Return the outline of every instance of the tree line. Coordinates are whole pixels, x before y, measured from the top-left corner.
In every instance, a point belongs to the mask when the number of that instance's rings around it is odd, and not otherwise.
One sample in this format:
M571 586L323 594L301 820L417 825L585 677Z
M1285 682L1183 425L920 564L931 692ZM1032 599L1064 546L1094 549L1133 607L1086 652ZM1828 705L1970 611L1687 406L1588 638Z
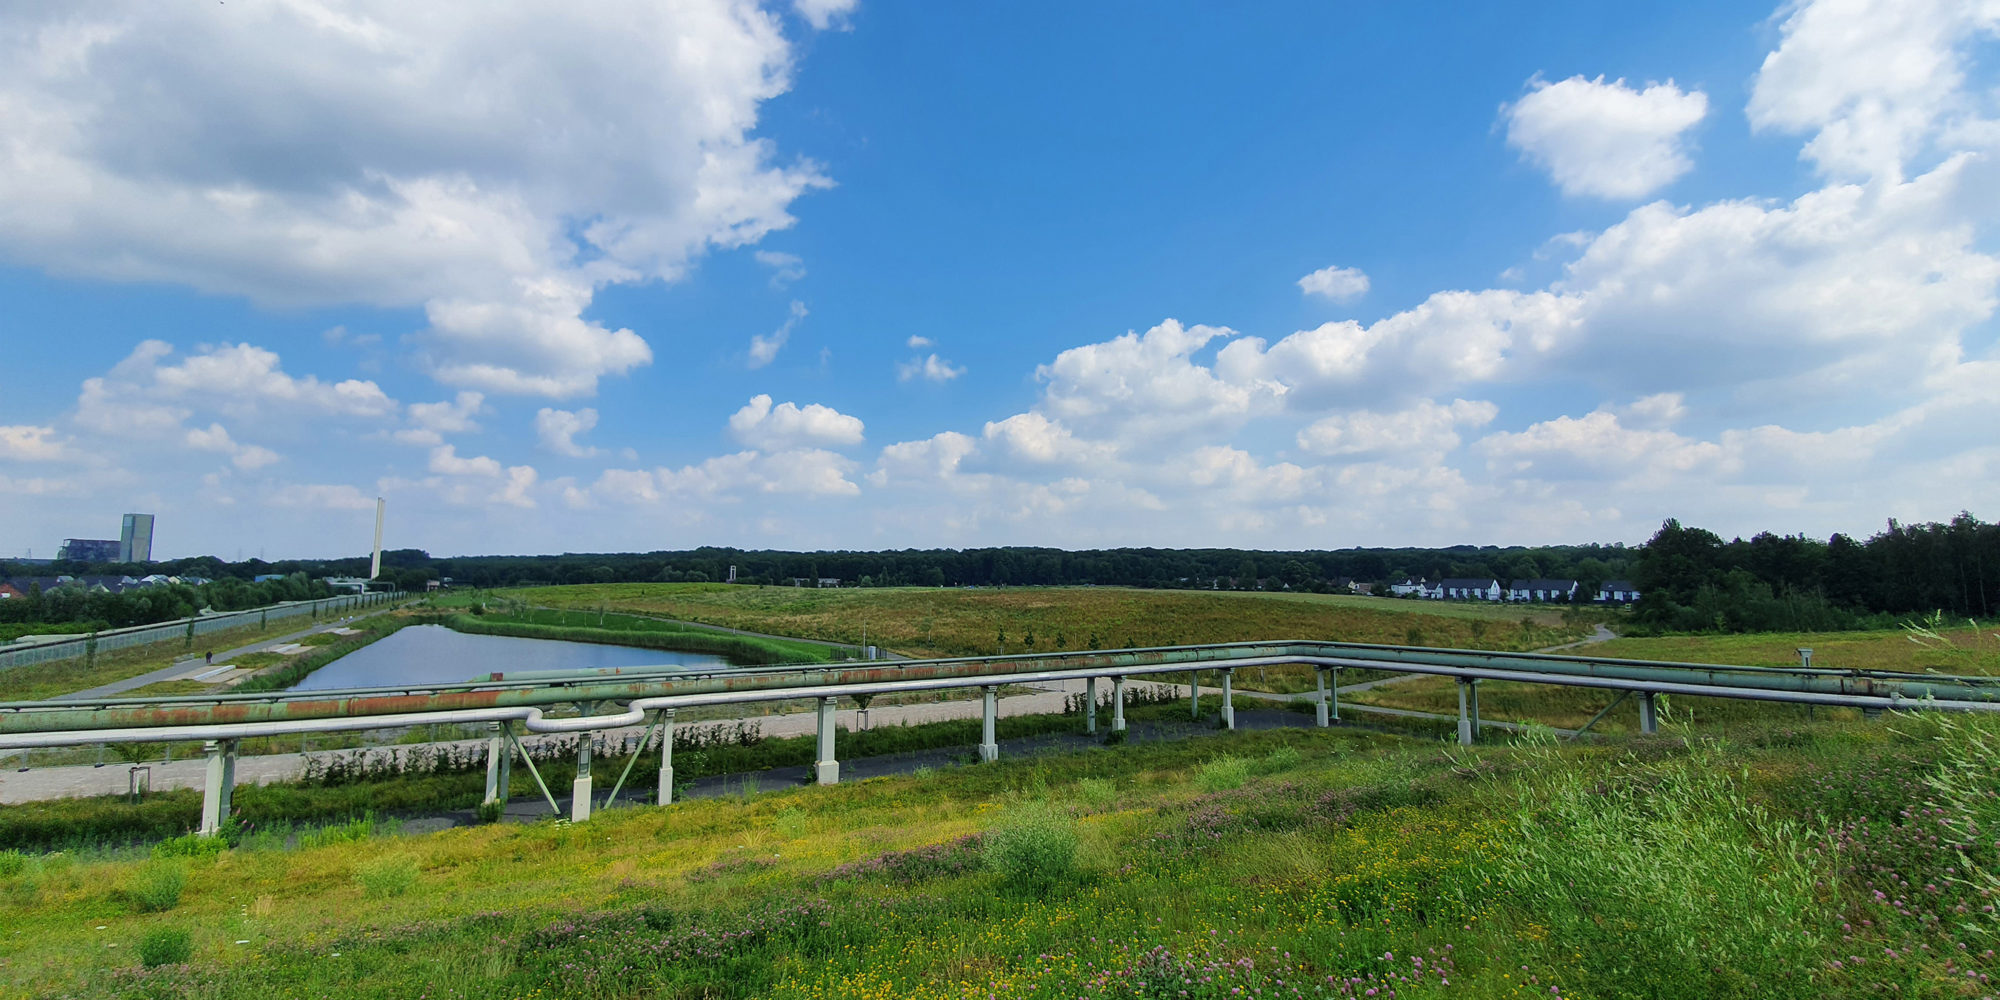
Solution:
M1961 618L1990 619L2000 606L2000 525L1981 522L1967 511L1947 522L1906 525L1890 519L1885 530L1861 541L1839 533L1826 540L1766 533L1724 542L1718 534L1669 519L1641 550L1635 579L1643 594L1634 611L1639 623L1662 631L1814 631L1891 626L1906 616L1941 612Z
M44 590L37 584L30 584L23 597L0 600L0 627L42 624L88 624L99 629L151 624L192 616L203 610L234 611L266 606L282 601L303 600L333 596L326 584L299 569L281 579L256 582L247 577L221 576L199 586L166 583L114 593L77 586L59 586ZM0 578L26 575L17 567L0 562ZM22 632L15 627L8 634Z
M1641 626L1664 631L1825 630L1890 625L1901 616L1935 612L1989 619L2000 604L2000 527L1963 513L1946 523L1898 524L1865 539L1765 534L1725 541L1714 532L1668 520L1645 546L1608 545L1399 547L1303 550L1125 548L1073 551L1035 547L800 552L716 547L631 553L433 557L419 548L384 551L382 578L407 590L422 590L433 580L448 579L458 588L632 582L725 582L774 586L837 580L840 586L1129 586L1145 588L1334 591L1353 581L1383 585L1405 578L1576 579L1589 597L1607 580L1635 580L1644 595L1634 612ZM205 606L225 610L325 594L320 576L366 576L369 558L226 563L207 556L138 566L0 564L0 576L153 572L213 579L205 588L151 588L122 595L42 595L36 612L14 601L0 602L0 620L100 620L119 625L165 620ZM252 576L282 573L284 580L253 584Z

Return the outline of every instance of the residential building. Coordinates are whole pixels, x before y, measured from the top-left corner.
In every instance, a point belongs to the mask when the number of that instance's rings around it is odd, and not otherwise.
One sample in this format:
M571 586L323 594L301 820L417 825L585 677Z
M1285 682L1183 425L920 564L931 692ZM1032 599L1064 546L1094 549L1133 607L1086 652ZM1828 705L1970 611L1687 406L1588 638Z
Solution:
M1611 580L1603 583L1600 588L1596 600L1601 603L1631 603L1637 601L1641 595L1635 584L1626 580Z
M1450 578L1440 581L1423 595L1435 599L1458 600L1483 600L1497 602L1503 599L1505 590L1497 579Z
M1577 580L1543 579L1515 579L1510 585L1507 592L1507 600L1515 602L1554 603L1565 603L1573 601L1580 585Z
M1409 596L1413 595L1424 596L1424 592L1428 589L1427 581L1420 579L1405 578L1390 585L1389 590L1393 596Z

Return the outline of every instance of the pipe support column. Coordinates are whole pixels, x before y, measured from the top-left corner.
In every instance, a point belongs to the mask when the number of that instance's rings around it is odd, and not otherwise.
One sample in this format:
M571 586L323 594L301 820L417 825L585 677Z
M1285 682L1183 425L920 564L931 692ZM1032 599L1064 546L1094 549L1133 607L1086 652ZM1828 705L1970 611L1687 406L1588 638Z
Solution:
M1095 735L1097 731L1097 677L1086 678L1085 703L1086 734Z
M998 751L996 738L997 696L997 687L992 685L982 687L982 741L978 748L980 757L983 762L991 762L997 759Z
M219 834L230 813L234 776L237 740L206 741L203 746L207 759L200 832L204 836L213 836Z
M510 784L511 749L500 732L502 723L489 723L488 729L493 733L488 742L488 753L485 803L504 802L509 798Z
M1640 731L1645 734L1652 734L1657 732L1656 696L1654 692L1642 691L1639 695L1639 711Z
M1330 726L1330 705L1329 700L1330 690L1328 682L1328 669L1323 667L1315 667L1316 686L1315 695L1315 722L1318 727L1323 728Z
M1457 681L1459 710L1458 727L1458 739L1461 746L1472 746L1474 741L1472 724L1469 713L1468 693L1471 685L1469 681L1462 678Z
M839 776L839 765L835 756L836 712L837 697L821 697L818 707L816 782L821 785L837 784Z
M584 733L579 735L577 766L577 774L573 783L572 822L580 823L588 820L591 814L592 806L591 750L592 734Z
M1221 689L1222 697L1222 717L1224 728L1232 731L1236 728L1232 697L1233 697L1233 669L1225 669L1221 671L1222 681Z
M673 769L672 764L674 709L662 709L661 720L661 762L658 775L657 803L662 806L671 804L673 799Z
M1126 677L1117 675L1113 680L1113 710L1112 731L1117 732L1122 732L1126 730L1125 710L1125 697Z

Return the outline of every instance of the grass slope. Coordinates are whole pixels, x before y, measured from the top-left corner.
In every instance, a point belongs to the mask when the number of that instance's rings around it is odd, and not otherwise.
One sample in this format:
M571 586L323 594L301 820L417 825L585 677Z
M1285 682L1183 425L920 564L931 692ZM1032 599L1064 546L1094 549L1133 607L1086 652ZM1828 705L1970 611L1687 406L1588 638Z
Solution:
M1450 752L1432 744L1317 729L1241 733L960 768L928 775L602 813L588 824L481 827L416 838L373 839L366 828L315 836L312 847L142 859L0 858L0 926L10 928L0 987L11 995L240 998L317 997L1186 997L1267 996L1762 998L1991 995L1997 846L1970 831L2000 828L1989 784L1955 779L2000 767L2000 734L1899 717L1891 723L1740 730L1732 743L1666 737L1602 747L1509 746ZM174 959L178 931L189 934L189 960L142 971L138 946Z
M468 633L598 643L720 655L735 665L806 664L825 662L833 658L831 648L815 643L787 641L740 635L632 615L529 608L518 613L451 616L445 623L455 630Z
M576 609L610 608L743 629L848 643L868 642L914 656L951 656L1282 639L1312 639L1516 650L1532 649L1584 636L1590 629L1579 624L1546 623L1547 616L1508 608L1505 615L1469 614L1465 608L1428 609L1414 603L1382 599L1099 588L928 589L924 588L814 589L693 584L606 584L525 589L510 595L537 605Z

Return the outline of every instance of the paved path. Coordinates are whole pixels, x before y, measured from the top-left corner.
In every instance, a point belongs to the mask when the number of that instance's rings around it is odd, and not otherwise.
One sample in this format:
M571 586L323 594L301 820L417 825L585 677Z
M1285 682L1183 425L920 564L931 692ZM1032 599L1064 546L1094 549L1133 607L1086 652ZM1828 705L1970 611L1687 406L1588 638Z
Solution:
M349 619L322 621L306 629L277 637L258 641L245 646L216 653L219 663L211 665L205 659L192 656L176 661L170 666L123 680L50 699L56 701L72 701L111 697L155 683L189 678L227 663L235 657L263 650L338 626Z
M1594 633L1590 636L1578 641L1539 649L1534 651L1538 653L1548 653L1598 644L1617 638L1616 634L1612 632L1604 624L1596 624Z

